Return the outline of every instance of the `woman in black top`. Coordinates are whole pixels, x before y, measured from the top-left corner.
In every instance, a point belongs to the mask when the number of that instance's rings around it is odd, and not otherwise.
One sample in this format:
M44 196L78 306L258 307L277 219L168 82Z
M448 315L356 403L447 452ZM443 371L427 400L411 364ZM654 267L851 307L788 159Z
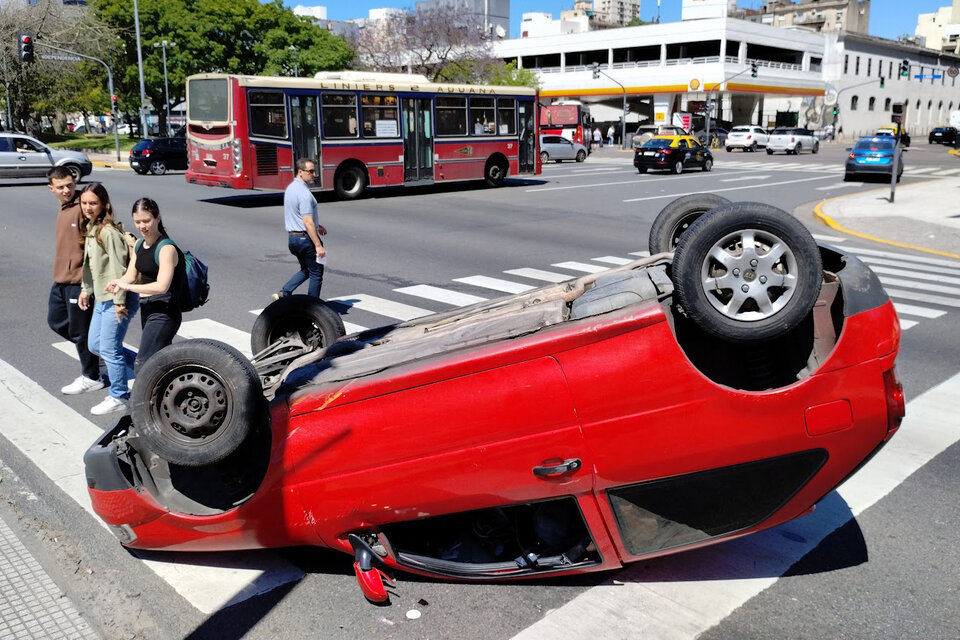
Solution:
M171 343L181 324L182 316L176 297L171 290L180 260L177 248L172 242L164 243L157 251L157 245L167 238L157 203L151 199L143 197L136 201L132 211L133 223L143 239L137 243L137 251L133 251L125 275L109 283L107 291L123 290L139 293L142 334L139 348L135 362L135 373L139 373L144 362L155 353Z

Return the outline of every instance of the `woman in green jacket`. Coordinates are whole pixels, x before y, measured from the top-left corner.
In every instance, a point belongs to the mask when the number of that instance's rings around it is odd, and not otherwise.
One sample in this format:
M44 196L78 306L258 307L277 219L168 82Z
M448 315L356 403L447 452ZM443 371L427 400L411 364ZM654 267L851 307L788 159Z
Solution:
M122 345L130 321L139 307L138 294L121 290L113 294L106 291L107 284L125 273L129 260L129 250L123 232L115 226L112 207L106 190L101 183L91 183L84 188L79 197L82 217L80 237L84 247L81 293L77 304L85 311L92 303L94 311L88 336L88 346L91 352L101 357L106 366L110 384L108 396L90 410L96 416L129 409L128 380L133 378L134 353Z

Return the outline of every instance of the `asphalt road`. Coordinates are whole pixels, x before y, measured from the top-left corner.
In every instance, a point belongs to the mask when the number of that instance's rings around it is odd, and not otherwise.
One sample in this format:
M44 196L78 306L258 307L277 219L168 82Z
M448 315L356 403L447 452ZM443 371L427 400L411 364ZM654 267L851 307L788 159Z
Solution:
M833 494L802 527L732 542L707 550L640 563L617 573L521 584L450 584L403 575L389 607L374 607L361 598L347 556L311 549L198 558L197 564L257 566L279 560L304 576L210 613L114 540L61 486L60 480L1 436L0 514L104 638L358 638L541 638L559 633L543 625L549 610L570 621L565 637L774 638L952 638L959 618L960 560L952 542L960 517L957 501L960 447L950 443L928 463L872 501L857 495ZM451 304L425 297L422 284L476 297L503 295L462 281L475 276L515 279L517 270L534 269L578 275L584 267L646 250L649 226L659 209L681 194L710 190L732 199L763 201L791 211L803 204L876 186L842 182L843 147L825 144L818 155L789 156L719 152L713 172L690 171L681 176L635 173L627 154L604 152L581 164L548 165L542 175L492 190L475 184L380 191L354 202L339 202L324 194L319 203L329 256L323 297L344 299L345 322L366 328L394 320L386 312L439 311ZM211 266L212 300L187 318L242 340L262 308L295 268L286 248L279 194L228 191L184 184L182 172L156 177L98 168L91 178L105 182L121 220L128 221L131 203L143 194L157 199L169 234ZM61 396L57 390L76 375L76 363L52 345L59 340L44 324L51 265L53 198L43 183L0 182L0 280L6 301L0 308L0 358L64 404L68 415L106 429L113 420L88 415L99 396ZM916 316L905 334L898 366L909 399L936 397L960 371L960 325L956 305L933 317ZM960 167L943 149L923 144L908 151L905 183L924 180L936 189L935 172ZM916 273L960 279L960 268L911 261L920 256L842 237L821 228L815 232L847 247L883 251ZM804 539L784 567L767 560L778 535ZM684 615L659 621L656 596L664 588L685 603ZM126 341L137 344L140 330L133 325ZM404 617L411 608L423 612L417 621Z

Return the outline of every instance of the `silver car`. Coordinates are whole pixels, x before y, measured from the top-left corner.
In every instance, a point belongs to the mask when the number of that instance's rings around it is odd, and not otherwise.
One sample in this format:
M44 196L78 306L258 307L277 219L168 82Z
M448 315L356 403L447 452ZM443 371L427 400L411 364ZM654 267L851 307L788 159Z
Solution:
M26 134L2 132L0 136L0 178L44 178L49 170L54 166L62 166L68 169L78 181L92 172L92 163L86 155L78 151L55 149Z
M540 151L541 163L545 163L552 160L558 162L565 160L574 160L577 162L582 162L586 159L588 152L585 146L574 142L561 136L553 135L540 135Z

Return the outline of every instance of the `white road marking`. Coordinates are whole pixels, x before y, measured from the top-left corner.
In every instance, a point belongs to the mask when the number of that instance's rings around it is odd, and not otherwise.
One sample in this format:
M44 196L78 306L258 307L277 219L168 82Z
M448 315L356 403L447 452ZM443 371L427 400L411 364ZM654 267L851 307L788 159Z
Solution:
M939 318L947 313L945 310L932 309L898 302L894 302L894 307L899 315L911 315L931 319Z
M900 318L899 322L901 329L905 331L917 325L919 323L916 321Z
M248 358L252 358L250 338L250 334L213 320L205 318L195 320L183 321L177 335L185 339L202 338L210 338L224 342L236 348Z
M884 277L878 278L885 286L890 285L894 286L905 287L916 290L925 291L950 295L960 296L960 288L937 285L911 281L898 278Z
M514 640L594 640L599 637L620 638L648 637L660 640L692 640L730 615L734 610L775 583L782 574L832 532L879 501L920 468L960 438L960 430L956 418L956 398L960 396L960 373L908 403L904 425L885 448L837 490L822 500L814 513L767 531L657 563L636 563L621 571L606 584L588 589L566 604L545 614L541 620L514 636Z
M0 423L0 433L71 498L100 522L93 512L88 493L82 457L89 446L103 434L102 430L6 362L0 359L0 406L5 407ZM302 571L271 552L253 554L237 552L218 554L163 553L163 561L143 560L145 565L200 611L208 614L303 577Z
M619 257L615 256L602 256L598 257L592 258L592 260L599 262L616 265L620 266L628 264L634 261L634 260Z
M950 277L942 274L926 273L920 271L916 271L894 268L875 264L870 267L875 273L880 274L904 277L924 281L932 281L947 284L953 284L960 285L960 277Z
M485 301L487 298L462 293L430 285L421 284L408 287L394 289L394 291L448 304L459 307Z
M628 255L632 255L642 257L649 257L650 255L649 251L638 251L636 252L629 252L631 253Z
M936 167L920 167L918 168L908 168L904 170L904 175L918 175L923 174L934 171L938 168Z
M955 269L960 267L960 261L941 258L936 258L898 252L879 250L852 246L847 249L852 253L859 255L875 256L886 258L896 258L904 261L925 264L943 266Z
M610 268L608 267L572 261L566 261L568 262L555 263L550 266L588 273L597 273L608 270Z
M835 189L842 188L849 188L862 186L860 184L851 182L840 182L835 184L821 187L817 187L816 190L820 190L822 191Z
M753 189L763 187L768 187L812 181L828 179L832 179L832 176L814 176L816 177L807 178L755 185L748 185L716 189L711 189L712 193ZM676 198L677 194L663 194L665 195L652 196L622 200L626 203L668 198Z
M512 281L480 275L459 278L455 278L454 281L478 287L514 294L523 292L536 288L531 285L524 284Z
M902 290L885 287L888 295L892 298L900 298L944 306L960 308L960 299L956 299L913 291Z
M532 279L554 283L564 282L574 277L568 274L562 274L538 269L528 268L505 270L504 273Z
M950 176L955 175L960 172L960 168L953 168L935 172L931 175L938 176Z
M743 176L735 178L729 178L720 180L720 182L733 182L753 180L764 180L769 178L772 176L769 174L759 174L757 175L751 175Z
M812 234L816 240L831 243L840 243L845 242L848 238L827 235L821 234Z
M956 268L943 267L934 265L910 264L905 265L903 261L899 260L881 258L870 256L859 256L859 259L871 267L874 265L881 265L900 268L906 266L910 268L911 272L927 273L937 275L945 273L953 275L960 276L960 262Z
M328 301L335 301L344 305L402 321L409 320L432 314L433 312L428 310L381 298L365 294L354 294L356 295L342 296L328 299Z

